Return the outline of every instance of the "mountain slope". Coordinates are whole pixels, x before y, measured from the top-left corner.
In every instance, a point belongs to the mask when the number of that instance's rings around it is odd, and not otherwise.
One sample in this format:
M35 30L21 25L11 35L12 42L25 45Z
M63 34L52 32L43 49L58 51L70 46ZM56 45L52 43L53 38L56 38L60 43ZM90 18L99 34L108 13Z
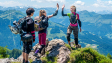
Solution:
M14 10L10 10L8 11L0 11L1 12L0 15L0 38L1 36L0 41L0 46L4 46L3 47L7 45L10 50L11 48L11 50L15 48L23 50L22 49L22 45L20 45L20 36L18 35L12 34L8 27L8 24L9 26L11 22L11 25L14 20L18 20L24 16L25 16L25 14L19 11ZM84 47L85 47L89 45L89 46L99 50L99 52L102 52L100 53L107 55L105 54L111 53L112 55L111 47L112 49L111 43L112 45L111 39L106 38L101 36L99 36L96 34L94 34L90 32L86 31L81 31L83 32L79 33L79 44L81 44L83 48ZM55 39L58 38L56 39L60 39L65 40L63 41L67 43L66 34L67 30L67 26L63 25L65 24L60 24L61 20L57 20L57 18L55 17L51 19L50 18L47 37L49 40ZM37 42L38 44L38 34L36 31L36 40L34 44L33 44L34 46ZM74 41L74 38L72 33L71 37L71 41ZM59 23L54 23L57 21ZM10 16L9 13L12 13ZM51 20L54 19L53 21ZM60 16L59 18L61 18ZM88 28L90 28L89 26Z

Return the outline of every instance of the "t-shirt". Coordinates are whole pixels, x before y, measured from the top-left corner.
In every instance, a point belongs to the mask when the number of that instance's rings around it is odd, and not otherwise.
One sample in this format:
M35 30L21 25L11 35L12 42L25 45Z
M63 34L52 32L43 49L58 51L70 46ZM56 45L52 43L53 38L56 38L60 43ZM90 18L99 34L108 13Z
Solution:
M33 41L35 41L35 32L34 25L34 21L31 17L27 22L27 27L28 25L27 32L30 32L31 33L33 37ZM26 18L28 18L27 16Z
M71 14L72 14L74 13L67 13L67 17L68 15L70 19ZM77 12L77 16L79 20L79 14ZM75 15L75 13L73 14Z
M47 21L47 26L46 24L47 27L44 29L38 32L38 34L43 33L47 33L48 22L49 18L48 20L48 17L46 17L42 19L46 19L44 20Z

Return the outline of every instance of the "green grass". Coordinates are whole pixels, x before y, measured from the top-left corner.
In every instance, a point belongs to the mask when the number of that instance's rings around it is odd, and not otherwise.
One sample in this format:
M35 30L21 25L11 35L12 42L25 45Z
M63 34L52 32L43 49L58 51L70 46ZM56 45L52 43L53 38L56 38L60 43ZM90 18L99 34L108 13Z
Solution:
M34 61L31 59L29 59L29 62L32 63Z
M46 56L48 57L42 57L41 59L43 63L57 63L57 57L50 57Z
M99 53L95 50L91 48L80 48L82 49L72 50L70 55L70 59L69 63L76 63L74 62L79 63L111 63L112 61L112 60Z
M46 54L46 57L42 57L41 59L43 63L57 63L57 57L50 57L48 56L49 52L44 53Z
M98 52L97 51L97 50L90 48L84 47L86 48L81 48L75 49L75 47L71 47L73 48L72 51L69 45L67 44L65 44L66 47L71 50L70 58L70 61L69 59L67 63L112 63L112 57L109 53L107 56L106 58L106 56L101 54ZM49 54L48 50L45 54L45 57L42 57L41 59L43 63L57 63L57 57L50 57L48 56ZM31 59L29 59L30 63L34 61ZM14 63L21 63L19 62L11 62ZM75 44L74 43L74 45L75 45Z
M71 52L71 48L69 44L65 44L65 45Z

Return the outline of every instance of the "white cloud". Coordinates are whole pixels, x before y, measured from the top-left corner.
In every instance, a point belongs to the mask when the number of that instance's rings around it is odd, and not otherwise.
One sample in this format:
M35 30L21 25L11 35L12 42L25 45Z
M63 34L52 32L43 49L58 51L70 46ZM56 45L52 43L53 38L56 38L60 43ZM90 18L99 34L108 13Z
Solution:
M92 5L95 7L107 7L111 6L112 2L112 1L107 1L97 0L97 2Z
M78 5L84 5L85 3L81 1L77 1L73 4Z
M99 4L95 3L96 4L92 4L94 5L92 6L99 7Z
M108 1L109 4L112 4L112 1Z
M19 6L24 6L24 5L18 2L12 1L6 1L4 2L0 2L0 6L10 7Z
M30 0L32 1L43 2L65 2L65 0Z

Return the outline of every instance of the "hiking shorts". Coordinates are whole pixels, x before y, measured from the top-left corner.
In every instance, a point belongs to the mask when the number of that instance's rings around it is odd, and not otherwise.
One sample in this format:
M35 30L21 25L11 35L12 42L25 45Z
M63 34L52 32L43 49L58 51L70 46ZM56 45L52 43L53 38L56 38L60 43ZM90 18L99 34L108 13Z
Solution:
M23 42L23 52L27 53L28 54L31 52L32 48L32 41L30 42Z
M67 34L71 34L73 30L74 37L77 38L78 38L78 26L74 27L69 25L67 29Z
M39 38L39 44L42 45L46 45L46 33L40 33L38 34Z

